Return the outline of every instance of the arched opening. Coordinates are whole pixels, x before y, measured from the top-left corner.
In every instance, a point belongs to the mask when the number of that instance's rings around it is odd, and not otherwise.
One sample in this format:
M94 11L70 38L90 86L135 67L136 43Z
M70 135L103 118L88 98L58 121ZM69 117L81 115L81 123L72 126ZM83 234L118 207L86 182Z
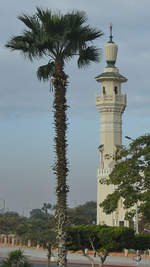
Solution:
M103 94L105 94L106 93L105 88L103 85Z
M115 94L118 94L118 89L116 85L114 89Z

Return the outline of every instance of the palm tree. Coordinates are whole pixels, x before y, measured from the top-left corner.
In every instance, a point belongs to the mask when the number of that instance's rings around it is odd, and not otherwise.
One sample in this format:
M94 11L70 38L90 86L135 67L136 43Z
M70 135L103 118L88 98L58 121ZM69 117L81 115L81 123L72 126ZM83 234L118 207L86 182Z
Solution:
M7 259L5 259L2 263L2 267L20 267L18 266L26 267L30 267L32 266L31 263L28 262L26 257L23 253L23 251L19 249L20 250L15 250L10 252Z
M44 81L50 80L53 86L54 92L54 101L53 105L54 111L54 122L56 135L55 138L55 143L56 161L53 169L56 176L57 182L56 195L57 193L57 213L56 211L57 227L58 253L58 262L59 266L66 266L66 226L67 216L66 212L67 202L67 195L69 188L67 183L68 167L68 161L66 156L67 148L66 129L67 131L67 119L66 112L68 107L66 100L66 91L68 83L68 77L64 70L64 66L69 60L75 56L77 56L77 63L79 68L84 67L92 62L99 62L100 56L100 50L91 44L95 39L103 35L102 31L99 31L86 24L87 18L84 12L74 11L65 15L61 14L60 12L54 13L48 9L42 10L44 9L37 8L35 15L31 16L23 14L17 18L24 23L27 28L23 31L21 35L13 37L7 42L6 47L12 50L19 50L32 61L33 59L48 58L48 64L39 67L37 71L37 78Z

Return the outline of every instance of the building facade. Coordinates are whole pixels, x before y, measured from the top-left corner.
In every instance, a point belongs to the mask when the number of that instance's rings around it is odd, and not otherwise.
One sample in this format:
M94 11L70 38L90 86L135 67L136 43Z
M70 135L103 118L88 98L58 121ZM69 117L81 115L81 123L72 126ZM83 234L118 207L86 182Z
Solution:
M119 201L117 211L116 211L109 215L106 215L100 205L106 197L107 195L112 193L114 189L114 185L109 185L101 184L101 180L107 178L111 172L114 166L114 156L116 151L122 144L122 115L126 107L126 94L122 94L121 89L121 84L127 82L127 79L119 73L119 69L115 66L117 55L118 49L117 45L113 41L112 28L110 25L110 37L108 42L105 46L105 50L106 62L107 66L104 68L104 72L96 77L97 82L101 83L101 94L96 96L96 105L100 114L100 144L99 148L100 156L100 165L97 176L98 180L97 191L97 224L106 224L112 226L127 225L127 221L124 220L125 215L125 211L122 206L122 200Z

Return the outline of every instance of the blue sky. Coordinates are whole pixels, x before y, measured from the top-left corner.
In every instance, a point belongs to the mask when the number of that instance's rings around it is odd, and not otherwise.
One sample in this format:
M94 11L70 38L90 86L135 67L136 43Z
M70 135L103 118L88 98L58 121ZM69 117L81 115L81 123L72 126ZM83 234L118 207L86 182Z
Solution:
M123 116L123 141L125 143L124 135L128 135L134 138L149 132L150 124L150 77L149 73L150 55L150 32L149 28L150 20L149 12L150 8L150 0L133 0L127 1L113 0L84 0L80 1L66 0L59 1L39 0L22 1L18 0L1 0L0 5L0 116L0 157L1 165L0 179L1 183L0 196L0 208L5 198L8 210L17 210L26 215L30 209L41 207L43 202L55 203L55 180L51 168L54 161L53 144L54 135L52 106L53 96L49 91L50 87L49 83L40 83L36 77L36 68L44 61L31 63L25 60L23 56L16 52L11 52L3 47L11 36L19 34L25 27L15 18L22 13L34 14L36 6L45 7L66 12L75 9L84 10L87 14L90 25L102 30L105 34L103 38L96 41L96 45L103 49L109 35L109 24L113 22L113 30L114 40L118 46L118 56L116 64L122 74L128 78L128 82L123 85L122 92L127 94L128 105ZM78 70L75 59L66 66L66 72L69 76L68 97L68 104L70 108L68 112L69 121L68 134L68 141L69 145L68 152L70 171L68 178L70 189L68 200L69 205L76 205L89 200L96 200L96 189L97 181L96 174L99 163L99 155L97 149L99 145L99 115L95 105L95 97L100 91L100 85L95 82L94 77L103 72L105 65L105 58L103 54L102 61L98 64L93 64L84 70Z

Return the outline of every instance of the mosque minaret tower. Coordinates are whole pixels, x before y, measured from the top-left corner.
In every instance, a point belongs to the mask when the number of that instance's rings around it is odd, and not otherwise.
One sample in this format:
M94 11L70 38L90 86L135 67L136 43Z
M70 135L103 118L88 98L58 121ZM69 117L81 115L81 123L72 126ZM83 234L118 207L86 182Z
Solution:
M106 215L100 205L108 194L112 193L114 189L114 185L109 185L101 184L101 180L108 177L112 170L114 166L114 156L116 151L122 144L122 115L125 109L126 105L126 94L121 94L121 84L126 82L128 80L119 73L119 69L115 66L117 55L118 50L118 46L113 42L112 29L112 25L110 25L110 35L108 43L105 45L106 67L104 68L104 72L96 77L97 82L101 83L101 94L96 96L96 105L100 113L100 144L99 148L100 156L100 165L97 176L98 180L97 191L97 224L104 224L112 226L127 225L127 223L124 218L125 216L125 211L122 206L122 200L119 201L117 211L116 211L109 215Z

